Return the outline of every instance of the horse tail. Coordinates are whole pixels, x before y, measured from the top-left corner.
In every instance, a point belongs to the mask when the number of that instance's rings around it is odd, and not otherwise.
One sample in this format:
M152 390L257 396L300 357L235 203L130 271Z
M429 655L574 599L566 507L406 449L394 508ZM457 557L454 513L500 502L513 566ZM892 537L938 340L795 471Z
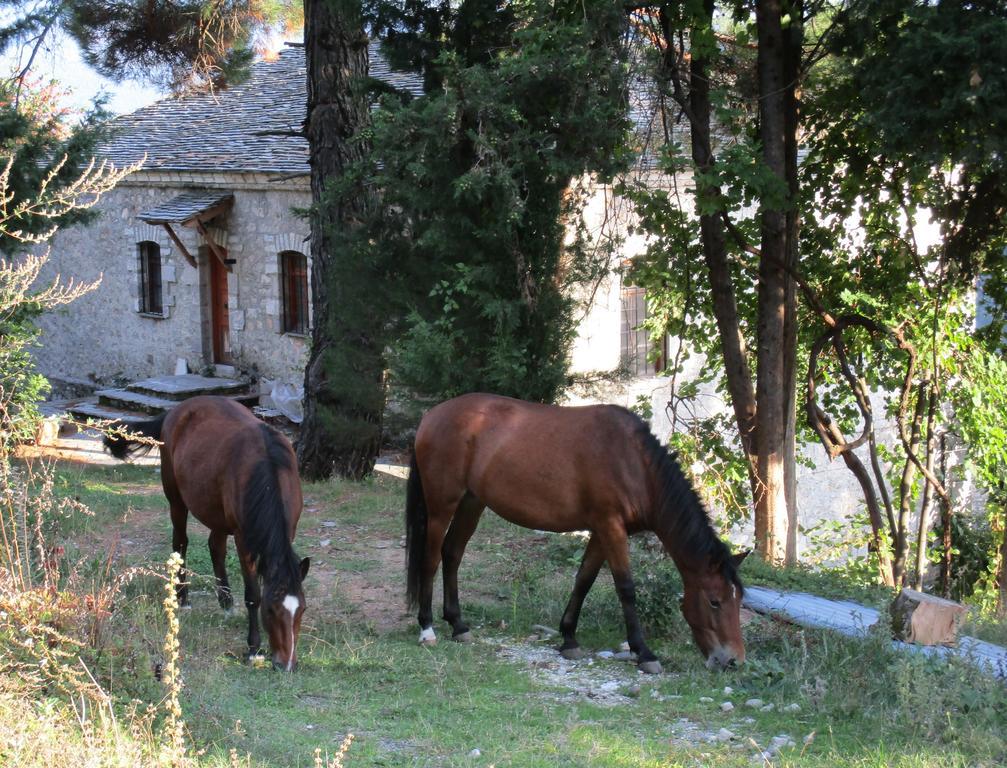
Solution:
M166 415L164 413L151 420L135 422L123 422L118 425L113 432L106 433L103 440L105 446L116 459L124 460L147 454L155 446L152 442L139 439L135 436L140 436L154 440L160 440L163 424Z
M407 603L410 608L417 607L420 589L426 564L426 548L428 512L424 495L421 477L414 449L410 464L410 469L408 478L405 516L407 561L406 565L407 577Z

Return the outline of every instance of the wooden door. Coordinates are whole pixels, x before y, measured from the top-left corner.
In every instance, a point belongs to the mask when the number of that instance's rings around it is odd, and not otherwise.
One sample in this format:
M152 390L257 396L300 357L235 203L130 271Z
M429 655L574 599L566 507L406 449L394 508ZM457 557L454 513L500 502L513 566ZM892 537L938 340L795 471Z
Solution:
M231 363L229 336L228 293L227 270L217 257L210 252L209 256L210 270L211 331L213 363L227 364ZM226 255L224 249L219 249Z

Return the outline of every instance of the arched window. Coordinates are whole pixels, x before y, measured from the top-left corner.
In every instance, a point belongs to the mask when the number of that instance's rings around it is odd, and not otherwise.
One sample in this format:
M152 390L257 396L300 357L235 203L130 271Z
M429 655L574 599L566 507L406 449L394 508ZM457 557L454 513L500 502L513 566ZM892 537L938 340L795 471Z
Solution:
M148 314L163 315L161 264L160 246L156 242L150 241L138 242L140 312Z
M282 332L304 335L308 334L308 281L307 260L305 255L296 251L284 251L279 254L280 258L281 291L282 297Z

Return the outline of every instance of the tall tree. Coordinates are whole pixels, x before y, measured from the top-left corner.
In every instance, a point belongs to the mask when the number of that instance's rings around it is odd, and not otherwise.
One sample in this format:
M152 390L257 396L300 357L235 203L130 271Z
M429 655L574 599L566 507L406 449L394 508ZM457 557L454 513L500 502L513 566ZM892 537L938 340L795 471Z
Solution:
M352 181L346 172L363 161L369 150L364 131L368 124L368 102L366 86L368 45L363 29L360 3L353 0L306 0L305 26L308 102L305 130L309 141L313 206L311 214L312 294L313 320L311 353L305 373L305 416L298 445L300 469L307 478L320 479L333 474L360 479L372 470L380 445L382 416L384 409L384 342L388 311L364 286L377 276L368 271L361 275L360 247L352 242L352 228L371 214L373 187Z
M388 27L386 47L393 59L424 67L428 93L407 103L389 98L376 115L373 163L362 173L382 189L383 207L362 236L391 261L411 268L402 335L393 345L392 371L396 383L427 396L443 398L474 390L487 390L538 401L551 401L566 384L569 347L574 335L574 301L570 290L596 274L606 255L578 224L585 199L580 181L591 173L605 178L625 166L626 106L622 45L625 17L616 6L602 1L515 4L472 1L426 7L440 13L379 16Z
M725 386L734 410L735 425L747 462L747 472L753 503L757 550L773 563L796 558L796 472L794 459L796 427L796 303L792 272L797 262L799 222L796 205L798 124L797 95L804 74L802 4L770 1L735 7L741 18L740 30L722 31L725 16L713 0L700 3L665 3L637 9L636 19L662 52L658 80L665 97L688 122L690 135L689 161L696 189L695 204L707 282L699 293L716 325ZM754 255L757 278L755 295L741 265L748 267ZM687 218L678 217L679 239L689 242ZM636 193L637 202L650 207L655 197L642 189ZM751 61L747 40L749 23L755 40L755 62ZM755 220L743 215L746 202L759 204ZM681 158L670 156L667 168L674 172L681 168ZM664 290L680 291L674 284L665 283ZM739 311L739 301L744 301L749 315ZM753 224L758 224L758 247L755 243ZM737 144L724 141L728 134ZM745 101L758 105L752 111Z

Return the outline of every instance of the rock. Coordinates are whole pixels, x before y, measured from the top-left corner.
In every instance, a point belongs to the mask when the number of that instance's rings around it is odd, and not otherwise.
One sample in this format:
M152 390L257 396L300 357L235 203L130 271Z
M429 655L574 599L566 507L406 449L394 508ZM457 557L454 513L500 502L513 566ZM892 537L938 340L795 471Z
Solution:
M730 712L734 710L734 705L731 701L727 701L720 704L720 709L724 712Z
M770 712L774 710L775 706L775 705L771 703L763 705L760 709L760 711L765 712Z
M703 696L699 698L699 702L704 703L712 703L713 699L707 696Z
M619 660L633 660L636 658L636 654L632 653L633 652L626 650L628 651L621 651L614 654L613 658Z
M641 686L637 685L630 685L626 692L626 695L635 698L640 696L641 690Z
M630 651L630 647L628 641L623 641L620 645L620 651L622 651L626 652Z
M716 737L718 741L723 742L731 741L735 738L735 734L727 728L721 728L717 733Z
M728 696L732 694L733 694L733 688L729 686L725 686L723 690L723 695Z
M611 651L607 650L597 651L596 656L601 659L612 659L615 654Z
M751 708L761 708L764 703L762 699L756 698L752 698L745 701L745 706Z
M778 749L789 745L793 745L793 740L788 734L780 734L772 738L770 742L770 749Z
M469 753L469 757L476 758L480 757L481 753L480 749L476 748L473 748Z
M337 526L336 522L332 521L323 521L320 523L321 527L328 528L333 528Z
M535 624L530 628L534 631L538 632L538 633L547 637L555 636L559 634L558 631L543 625L539 624Z
M796 703L792 703L785 706L782 710L788 713L796 713L801 711L800 705Z
M319 541L319 546L322 547L328 547L331 543L331 539L323 539Z

